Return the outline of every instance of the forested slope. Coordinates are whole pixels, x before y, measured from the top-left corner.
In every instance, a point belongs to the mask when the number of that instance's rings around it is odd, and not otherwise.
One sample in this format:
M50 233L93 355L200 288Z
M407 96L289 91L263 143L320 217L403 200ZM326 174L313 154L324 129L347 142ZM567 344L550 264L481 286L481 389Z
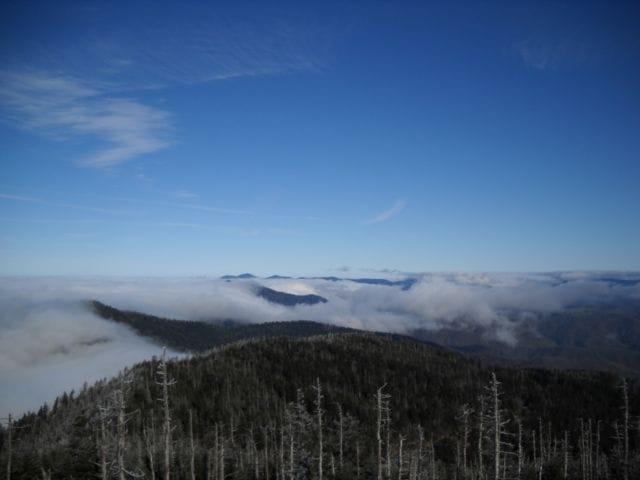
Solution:
M166 363L167 376L157 375L163 364L158 359L138 365L118 378L87 389L77 395L63 395L54 406L24 417L13 428L13 478L34 478L44 471L54 478L100 478L102 464L110 472L127 472L158 478L169 468L173 478L223 478L378 478L418 479L494 477L497 457L500 478L539 478L563 478L565 466L568 478L625 478L637 474L640 394L635 383L628 384L627 410L621 379L609 374L499 368L489 369L477 361L408 340L364 334L342 334L304 339L274 338L231 345L205 356ZM167 384L167 403L163 403L162 379L175 379ZM6 431L2 459L7 464ZM165 463L165 446L169 445L169 463ZM500 449L496 451L496 420Z
M342 327L304 320L261 323L242 323L231 320L226 320L215 323L210 322L167 319L133 311L123 311L94 300L87 303L88 307L102 318L124 324L130 327L138 333L174 350L180 351L201 352L230 343L251 338L263 338L287 336L292 338L303 337L333 333L346 333L354 330Z

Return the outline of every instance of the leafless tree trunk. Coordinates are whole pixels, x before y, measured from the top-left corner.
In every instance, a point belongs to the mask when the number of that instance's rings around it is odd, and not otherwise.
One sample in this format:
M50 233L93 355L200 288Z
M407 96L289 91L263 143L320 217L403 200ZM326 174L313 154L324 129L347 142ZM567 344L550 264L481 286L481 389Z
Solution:
M600 428L601 420L598 420L596 424L596 441L595 464L595 470L596 478L600 478Z
M537 466L538 459L537 456L537 447L536 432L534 428L532 431L532 449L533 447L532 459L534 467Z
M169 401L169 387L175 384L175 380L169 377L167 369L166 356L166 346L163 350L160 364L157 373L160 379L157 383L162 386L162 397L160 400L162 404L164 416L163 425L164 449L164 480L170 480L171 474L172 435L171 416Z
M206 480L213 480L213 478L212 463L213 463L211 451L210 449L207 449L206 454Z
M155 480L155 448L156 450L155 441L155 429L154 412L152 409L151 412L150 427L143 427L143 434L151 476L151 480Z
M214 429L214 441L213 464L213 473L215 478L219 478L219 469L220 471L219 462L220 441L219 426L216 422Z
M219 476L220 480L224 480L225 476L225 448L224 435L222 435L220 439L219 462L218 460L219 470Z
M437 480L436 469L435 450L434 446L433 437L431 437L430 446L430 451L431 473L431 480Z
M322 409L322 399L323 399L320 381L319 378L317 378L315 390L316 390L316 411L318 431L318 476L319 480L323 480L323 446L322 423L323 410Z
M266 427L263 428L264 446L264 450L265 472L265 480L269 480L269 458L268 451L269 453L268 440L268 432Z
M421 473L421 469L423 453L424 433L421 425L418 425L418 449L416 465L416 478L420 479Z
M467 453L469 433L469 419L471 412L471 410L467 404L464 404L461 408L461 417L463 424L462 461L464 479L467 477Z
M520 419L518 419L518 440L517 463L517 476L518 480L521 478L522 469L523 465L523 460L522 437L522 423Z
M390 436L391 430L390 406L388 398L384 407L386 415L385 419L386 435L385 449L386 453L386 473L387 479L391 479L391 440Z
M588 421L587 451L588 452L587 459L587 463L588 467L587 471L589 480L593 477L593 445L592 422L590 418Z
M382 480L382 438L381 434L382 424L383 404L385 400L386 395L382 392L386 385L386 384L381 387L377 389L376 397L377 415L376 435L377 447L377 479Z
M483 449L484 427L484 412L485 400L482 394L479 399L478 432L478 474L480 479L484 479L483 456Z
M539 480L543 479L542 478L543 467L544 457L543 431L541 417L539 417L539 457L538 474Z
M494 479L499 480L501 451L500 449L501 443L500 435L502 422L500 416L499 385L495 373L492 373L491 389L493 406L493 417L494 439Z
M343 468L343 416L342 407L339 403L337 404L339 419L339 463L341 472Z
M579 421L580 429L580 438L579 442L580 450L580 459L582 479L586 480L586 444L584 428L584 423L581 417Z
M196 480L195 471L195 448L193 432L193 411L189 408L189 429L190 451L190 470L191 480Z
M99 445L98 447L100 455L100 476L101 480L108 480L108 465L107 452L108 448L107 443L107 427L108 407L101 405L98 408L100 419L100 424Z
M284 426L281 426L280 431L280 464L281 474L280 476L281 480L285 480L285 464L284 453L285 449L284 442Z
M563 472L563 478L567 479L568 471L568 433L565 429L564 435L563 450L564 450L563 455L564 459Z
M125 411L124 394L123 390L116 390L114 393L114 400L117 411L117 468L119 480L126 480L125 468L124 465L125 439L126 428L125 425Z
M398 480L402 480L403 472L403 451L404 437L401 435L399 435L398 459Z
M295 454L294 447L294 441L293 426L290 420L288 428L289 432L289 462L290 480L294 480L294 458Z
M254 438L253 425L250 430L251 434L251 443L252 447L254 450L254 456L253 454L254 462L254 476L256 480L259 480L260 477L259 458L256 442Z

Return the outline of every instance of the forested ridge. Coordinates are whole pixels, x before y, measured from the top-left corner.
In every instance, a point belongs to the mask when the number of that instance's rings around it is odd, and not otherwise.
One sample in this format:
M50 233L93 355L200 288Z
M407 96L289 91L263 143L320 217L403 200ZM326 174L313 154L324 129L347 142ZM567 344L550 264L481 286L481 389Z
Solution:
M127 325L139 334L177 351L202 352L230 343L251 338L261 338L285 336L292 337L303 337L333 333L343 333L355 331L349 328L302 320L259 323L244 323L229 319L216 322L211 322L167 319L134 311L120 310L94 300L86 303L88 307L95 313L102 318Z
M529 369L492 368L450 352L405 339L364 334L340 334L303 339L277 338L240 342L204 355L178 361L159 358L137 365L116 378L59 397L54 404L12 423L10 449L8 430L2 430L2 465L6 476L16 479L48 478L281 479L347 479L542 478L604 479L637 478L640 465L639 386L610 374Z

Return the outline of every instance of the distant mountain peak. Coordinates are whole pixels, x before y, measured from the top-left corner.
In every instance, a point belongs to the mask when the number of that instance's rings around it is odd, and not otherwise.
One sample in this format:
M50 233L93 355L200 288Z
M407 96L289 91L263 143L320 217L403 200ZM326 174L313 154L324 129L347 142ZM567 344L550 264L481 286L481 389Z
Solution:
M256 276L250 273L243 273L239 275L225 275L220 277L221 279L226 280L247 279L253 279L257 278Z
M325 303L329 300L321 296L313 294L301 295L292 294L275 290L267 287L262 286L258 288L256 294L259 296L272 303L286 306L307 305L313 305L319 303Z

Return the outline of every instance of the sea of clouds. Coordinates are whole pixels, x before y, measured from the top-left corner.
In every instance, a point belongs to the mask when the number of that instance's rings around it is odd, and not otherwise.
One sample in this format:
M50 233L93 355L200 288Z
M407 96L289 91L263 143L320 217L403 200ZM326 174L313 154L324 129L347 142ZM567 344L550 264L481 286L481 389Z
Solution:
M481 326L500 340L513 344L518 341L513 332L518 320L570 307L609 304L640 304L640 273L562 272L544 274L431 273L410 275L417 281L408 291L395 286L365 284L347 280L305 279L255 279L227 281L215 278L0 278L0 417L36 409L44 402L51 402L58 394L115 374L123 368L161 353L161 347L137 335L125 326L101 319L92 313L83 302L94 299L121 309L133 310L169 318L211 321L227 319L248 322L287 321L305 319L368 330L406 333L416 329L466 328ZM329 302L291 307L270 303L255 294L260 285L294 294L315 294L326 298Z

